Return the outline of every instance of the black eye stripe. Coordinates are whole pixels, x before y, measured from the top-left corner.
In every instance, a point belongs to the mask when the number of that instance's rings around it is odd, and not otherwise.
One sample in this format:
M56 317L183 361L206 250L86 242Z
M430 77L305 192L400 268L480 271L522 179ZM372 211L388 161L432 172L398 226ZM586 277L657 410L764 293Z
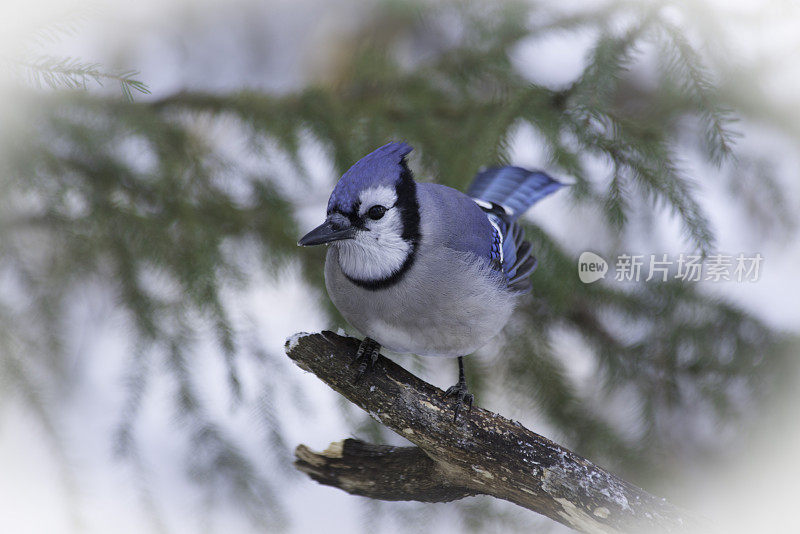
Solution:
M328 212L328 217L332 214L337 213L345 217L349 220L351 225L358 228L364 228L364 222L358 215L357 211L346 211L338 209L334 209Z

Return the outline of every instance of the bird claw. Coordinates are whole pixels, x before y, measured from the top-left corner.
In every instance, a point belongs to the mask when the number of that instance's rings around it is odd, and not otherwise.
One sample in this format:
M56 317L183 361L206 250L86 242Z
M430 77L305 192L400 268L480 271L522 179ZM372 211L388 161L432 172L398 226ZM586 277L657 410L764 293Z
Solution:
M369 338L364 338L361 342L357 350L353 359L353 363L357 363L359 364L356 376L353 383L358 383L367 372L371 371L380 354L380 344Z
M455 385L448 388L444 394L444 398L448 398L452 396L456 397L453 422L456 422L462 406L466 405L468 409L468 412L471 412L474 399L474 395L469 392L465 382L460 382Z

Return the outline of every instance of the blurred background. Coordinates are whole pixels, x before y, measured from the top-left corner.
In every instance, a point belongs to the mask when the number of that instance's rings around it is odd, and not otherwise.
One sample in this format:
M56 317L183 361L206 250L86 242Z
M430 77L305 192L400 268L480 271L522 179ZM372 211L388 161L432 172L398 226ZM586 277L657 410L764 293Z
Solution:
M349 328L328 301L322 279L324 251L296 248L296 239L321 221L334 182L355 160L390 140L404 140L416 147L409 162L417 177L463 189L482 166L508 163L542 169L574 186L540 203L525 220L539 263L533 289L504 333L468 360L467 375L477 402L575 450L638 485L712 519L726 532L800 532L800 518L792 515L800 472L797 402L800 307L798 212L800 205L800 6L793 1L551 2L145 1L125 3L34 2L0 7L0 531L32 533L107 532L567 532L566 528L508 503L481 496L447 504L376 502L318 485L292 469L293 448L301 442L319 450L346 436L384 443L405 443L284 357L284 339L298 331ZM587 249L613 262L621 254L744 254L764 257L757 281L681 282L673 265L669 280L580 282L576 260ZM394 355L396 361L441 388L455 382L455 361Z

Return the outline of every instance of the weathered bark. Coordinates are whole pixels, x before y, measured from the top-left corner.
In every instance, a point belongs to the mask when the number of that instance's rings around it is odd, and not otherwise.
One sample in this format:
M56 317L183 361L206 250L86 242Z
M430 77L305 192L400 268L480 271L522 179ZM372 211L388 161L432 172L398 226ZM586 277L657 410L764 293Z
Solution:
M384 500L410 500L408 496L413 496L413 500L428 502L447 502L478 494L475 490L452 484L447 475L439 470L437 464L418 447L395 447L384 445L376 445L353 439L332 443L323 453L317 453L300 444L295 451L296 459L295 466L318 482L343 489L349 493Z
M287 341L286 352L298 366L312 373L381 423L413 443L418 447L392 447L368 444L350 439L334 443L324 452L316 453L303 445L297 446L295 466L319 482L336 487L353 494L384 500L413 500L429 502L444 502L478 494L484 494L507 500L539 513L582 532L594 533L643 532L683 532L698 527L697 520L671 504L617 477L576 454L506 418L477 407L454 422L451 402L445 399L441 390L423 381L383 356L379 358L372 372L355 384L356 369L350 363L359 341L326 331L320 334L298 335Z

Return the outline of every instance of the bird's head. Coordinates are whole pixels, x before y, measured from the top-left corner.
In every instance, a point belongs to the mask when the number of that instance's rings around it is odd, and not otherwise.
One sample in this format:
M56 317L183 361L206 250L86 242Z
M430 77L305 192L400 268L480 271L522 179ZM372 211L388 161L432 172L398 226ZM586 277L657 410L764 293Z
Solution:
M375 289L388 286L397 281L410 266L413 261L419 239L419 207L416 194L416 185L405 158L413 148L404 143L388 143L357 162L341 177L330 196L325 222L301 238L298 244L302 246L330 244L338 248L339 262L344 273L350 280L360 285Z

